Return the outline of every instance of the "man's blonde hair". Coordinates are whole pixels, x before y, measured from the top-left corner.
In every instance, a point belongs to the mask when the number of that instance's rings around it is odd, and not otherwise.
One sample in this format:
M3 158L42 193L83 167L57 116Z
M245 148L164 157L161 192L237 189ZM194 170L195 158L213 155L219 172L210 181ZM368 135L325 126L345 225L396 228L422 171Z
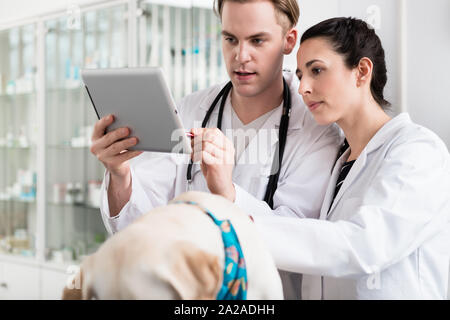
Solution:
M268 0L273 4L276 12L276 16L278 23L282 26L284 31L286 31L291 28L295 27L298 21L300 12L297 0ZM231 2L245 3L252 2L259 0L214 0L214 11L221 19L224 3L228 1Z

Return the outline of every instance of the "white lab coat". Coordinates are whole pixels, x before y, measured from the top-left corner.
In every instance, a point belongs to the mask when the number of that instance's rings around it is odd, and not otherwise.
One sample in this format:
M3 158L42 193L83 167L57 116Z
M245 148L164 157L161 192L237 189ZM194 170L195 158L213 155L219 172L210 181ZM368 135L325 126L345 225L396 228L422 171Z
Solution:
M302 298L319 299L447 299L450 245L450 157L446 146L434 133L412 122L407 114L400 114L382 127L371 140L355 162L339 191L327 217L341 165L348 158L348 151L342 155L333 171L322 208L320 219L297 219L269 217L262 215L255 216L255 221L272 253L279 268L290 271L303 273Z
M289 85L292 102L292 107L286 146L277 190L273 199L274 211L262 200L265 193L278 140L278 129L282 110L281 106L272 114L251 141L238 160L232 174L232 178L236 191L235 203L242 209L250 214L258 213L262 215L304 218L318 218L332 169L340 143L344 140L337 125L320 126L314 120L297 91L299 83L297 78L292 72L285 72L284 77ZM105 173L102 189L101 211L103 220L110 235L122 229L139 216L158 206L164 205L174 197L188 190L193 190L209 192L206 181L198 164L194 164L192 171L193 180L189 185L186 179L187 167L189 156L146 152L131 161L132 191L130 200L115 217L111 218L109 212L107 190L109 183L109 172ZM178 110L185 129L199 127L207 111L224 84L191 94L184 98L178 106ZM228 96L222 120L222 129L230 138L231 120L231 100ZM219 106L217 105L206 127L216 127ZM285 292L286 298L292 298L292 288ZM289 281L286 274L282 274L283 282ZM253 159L252 165L250 160L241 164L244 159Z

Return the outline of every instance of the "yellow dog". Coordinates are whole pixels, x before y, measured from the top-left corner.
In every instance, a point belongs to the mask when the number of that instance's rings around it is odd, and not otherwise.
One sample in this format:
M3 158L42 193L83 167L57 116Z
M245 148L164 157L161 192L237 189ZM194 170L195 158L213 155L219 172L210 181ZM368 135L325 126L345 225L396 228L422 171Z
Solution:
M228 200L219 196L201 192L187 192L179 196L165 206L156 208L139 218L123 230L115 234L102 245L97 252L85 258L82 264L77 278L82 280L80 288L70 289L65 287L62 299L215 299L223 286L225 266L225 252L222 231L204 209L207 208L218 220L229 220L237 235L245 261L247 280L247 299L283 299L283 294L280 277L272 259L249 216ZM230 290L246 285L238 280Z

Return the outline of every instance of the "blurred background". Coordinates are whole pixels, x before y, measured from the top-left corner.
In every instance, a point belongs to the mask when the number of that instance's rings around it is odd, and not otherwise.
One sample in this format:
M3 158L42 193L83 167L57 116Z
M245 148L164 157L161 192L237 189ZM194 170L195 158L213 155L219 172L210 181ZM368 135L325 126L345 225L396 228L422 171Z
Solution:
M221 52L220 22L212 11L212 0L124 0L99 1L79 0L66 1L54 0L0 0L0 299L59 299L67 279L74 274L83 256L94 252L107 237L99 211L99 191L104 172L103 167L89 151L91 133L96 116L80 80L80 69L149 66L162 66L176 101L189 93L228 80ZM298 28L300 35L310 26L327 18L338 16L351 16L363 19L374 27L385 48L389 80L384 95L392 104L391 115L407 111L414 121L429 128L441 137L450 149L450 0L298 0L301 13ZM295 51L285 59L285 68L296 71Z

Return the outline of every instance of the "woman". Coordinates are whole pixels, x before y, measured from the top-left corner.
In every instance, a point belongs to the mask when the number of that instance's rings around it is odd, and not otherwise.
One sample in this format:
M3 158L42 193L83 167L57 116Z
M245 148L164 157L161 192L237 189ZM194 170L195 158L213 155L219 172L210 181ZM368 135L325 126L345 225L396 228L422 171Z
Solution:
M300 83L299 91L313 116L319 124L336 123L344 132L346 140L336 162L321 211L320 219L298 219L257 215L254 219L281 270L303 273L302 298L317 299L446 299L448 289L450 234L450 156L444 143L431 131L412 122L407 114L401 114L391 119L382 109L390 104L383 98L383 89L387 80L384 52L377 34L363 21L351 18L333 18L315 25L303 34L297 58Z

